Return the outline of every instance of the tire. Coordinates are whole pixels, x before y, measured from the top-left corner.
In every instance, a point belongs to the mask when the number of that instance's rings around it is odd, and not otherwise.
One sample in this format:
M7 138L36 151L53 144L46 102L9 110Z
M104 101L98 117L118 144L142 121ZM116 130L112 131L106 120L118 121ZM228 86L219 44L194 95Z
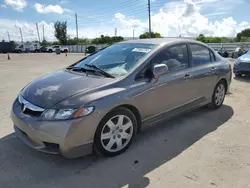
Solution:
M243 75L241 74L235 74L235 77L241 77Z
M52 49L49 49L49 53L52 53Z
M216 109L220 108L223 104L225 98L226 92L226 85L224 81L221 81L215 86L211 102L209 106L214 109Z
M67 51L65 48L64 53L68 53L68 49Z
M100 123L96 131L94 139L94 150L97 154L110 157L118 155L122 153L129 148L136 134L137 128L137 121L135 116L129 109L122 107L120 107L113 110L104 117ZM120 125L116 125L119 124L119 119L122 123Z

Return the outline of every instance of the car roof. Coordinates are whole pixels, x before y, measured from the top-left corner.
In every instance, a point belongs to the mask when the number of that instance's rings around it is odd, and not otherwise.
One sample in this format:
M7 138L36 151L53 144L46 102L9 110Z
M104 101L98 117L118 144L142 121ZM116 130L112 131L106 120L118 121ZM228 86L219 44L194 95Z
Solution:
M182 38L152 38L150 39L144 39L130 40L122 42L120 43L136 43L153 44L159 44L157 45L170 43L187 42L197 43L201 44L202 43L195 40Z

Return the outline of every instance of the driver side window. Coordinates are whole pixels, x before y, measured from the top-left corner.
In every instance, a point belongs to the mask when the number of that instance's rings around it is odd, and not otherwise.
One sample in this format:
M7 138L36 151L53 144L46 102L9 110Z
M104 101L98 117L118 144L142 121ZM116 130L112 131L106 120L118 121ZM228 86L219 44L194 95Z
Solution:
M163 50L155 56L147 66L137 75L135 79L137 80L146 79L150 79L154 76L153 75L151 70L154 65L159 64L165 64L167 65L170 72L171 72L184 69L189 67L188 66L189 63L187 46L186 44L179 44L181 45L177 45L171 46Z
M167 48L163 50L153 58L151 62L153 66L157 64L165 64L167 65L170 72L171 72L183 69L188 68L188 61L189 63L188 56L187 45L185 44L181 44L179 45L175 45Z

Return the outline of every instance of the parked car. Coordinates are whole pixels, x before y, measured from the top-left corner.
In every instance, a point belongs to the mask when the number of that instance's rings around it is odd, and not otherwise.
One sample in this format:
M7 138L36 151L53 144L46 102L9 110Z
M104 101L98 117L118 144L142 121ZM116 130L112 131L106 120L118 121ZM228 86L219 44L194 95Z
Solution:
M247 52L244 48L245 47L237 47L233 53L232 54L232 58L237 58L243 55Z
M206 45L197 41L179 39L147 39L127 41L115 44L88 56L65 68L56 72L37 79L23 88L16 98L12 107L11 117L14 123L15 132L22 141L33 148L47 153L60 154L68 158L72 158L90 154L93 150L100 154L107 156L114 156L122 153L129 147L137 133L149 125L153 125L169 117L206 105L216 109L221 107L230 84L232 75L229 61L221 57Z
M43 47L40 48L39 51L40 52L44 53L47 52L47 48L43 46Z
M16 49L15 47L15 52L19 53L28 52L39 52L40 46L40 44L38 43L26 43L22 44L17 45Z
M233 69L233 71L236 77L242 76L242 74L250 74L250 51L248 51L248 52L238 58L235 62Z
M88 46L85 51L87 53L92 53L96 52L96 47L94 46Z
M215 51L216 52L221 56L225 58L229 57L229 55L227 51L228 50L226 50L223 48L222 48L218 50L216 48Z
M62 47L58 45L53 45L55 46L51 46L47 47L47 52L57 52L55 51L59 48L61 52L67 52L70 50L66 47Z

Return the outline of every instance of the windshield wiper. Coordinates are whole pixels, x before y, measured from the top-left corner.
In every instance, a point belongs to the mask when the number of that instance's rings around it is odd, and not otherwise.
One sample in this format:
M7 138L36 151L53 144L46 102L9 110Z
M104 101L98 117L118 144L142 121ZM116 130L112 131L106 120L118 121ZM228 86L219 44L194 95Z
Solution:
M107 77L114 78L116 77L103 70L96 66L97 65L91 64L83 64L86 66L94 69L101 73L103 75Z
M77 67L71 66L66 68L67 70L78 71L85 72L89 70L82 67ZM90 71L91 71L91 70L90 69Z

